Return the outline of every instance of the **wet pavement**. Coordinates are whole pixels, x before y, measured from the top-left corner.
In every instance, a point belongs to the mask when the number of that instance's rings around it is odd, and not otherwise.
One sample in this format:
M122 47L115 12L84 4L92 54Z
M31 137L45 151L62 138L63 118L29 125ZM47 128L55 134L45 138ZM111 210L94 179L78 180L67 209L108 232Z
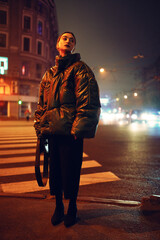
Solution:
M1 240L32 240L49 240L53 239L60 240L80 240L82 239L89 240L93 239L100 240L160 240L160 212L156 212L145 215L142 213L139 206L116 205L90 201L82 201L82 199L77 201L78 209L78 222L73 226L67 229L63 223L53 227L50 220L55 207L55 199L30 198L2 197L1 195L0 200L0 226ZM67 211L68 201L64 200L65 212Z

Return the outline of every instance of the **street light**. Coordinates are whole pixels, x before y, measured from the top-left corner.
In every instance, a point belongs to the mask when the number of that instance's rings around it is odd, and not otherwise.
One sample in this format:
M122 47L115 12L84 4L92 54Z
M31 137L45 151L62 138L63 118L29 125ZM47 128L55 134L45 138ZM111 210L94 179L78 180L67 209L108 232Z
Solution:
M137 97L138 95L137 91L136 93L135 91L134 96Z
M129 97L126 95L124 95L124 99L127 99Z
M100 73L102 73L104 72L104 68L100 68L99 72L100 70Z

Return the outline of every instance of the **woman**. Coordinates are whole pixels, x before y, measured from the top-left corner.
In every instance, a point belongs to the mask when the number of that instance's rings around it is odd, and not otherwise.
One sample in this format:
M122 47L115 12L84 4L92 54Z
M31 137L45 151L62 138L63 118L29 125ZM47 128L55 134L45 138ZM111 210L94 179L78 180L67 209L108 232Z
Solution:
M38 138L47 138L49 142L50 166L50 174L49 178L50 190L50 195L55 195L56 201L56 207L53 215L51 219L52 224L56 225L64 221L65 226L68 227L76 223L77 209L76 203L79 187L80 174L82 161L83 149L83 138L94 138L99 118L100 108L99 93L98 86L93 73L89 67L84 62L80 61L80 54L72 54L76 44L76 39L73 33L69 32L65 32L59 36L56 47L60 55L56 57L56 64L45 73L42 79L40 86L39 101L35 115L35 127ZM69 205L67 214L64 218L64 207L62 197L64 192L64 199L69 199Z

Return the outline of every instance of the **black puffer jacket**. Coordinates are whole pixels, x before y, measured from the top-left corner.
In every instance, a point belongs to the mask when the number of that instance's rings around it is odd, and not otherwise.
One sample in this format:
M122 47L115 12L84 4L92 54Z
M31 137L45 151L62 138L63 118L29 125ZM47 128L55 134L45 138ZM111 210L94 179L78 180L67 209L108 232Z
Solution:
M43 77L40 86L39 101L37 109L35 113L35 123L34 125L36 130L37 136L49 135L52 134L69 135L73 134L77 137L88 138L94 137L96 129L99 119L100 108L99 93L98 86L93 73L89 67L84 63L80 59L80 54L71 54L64 57L56 57L56 65L46 72Z

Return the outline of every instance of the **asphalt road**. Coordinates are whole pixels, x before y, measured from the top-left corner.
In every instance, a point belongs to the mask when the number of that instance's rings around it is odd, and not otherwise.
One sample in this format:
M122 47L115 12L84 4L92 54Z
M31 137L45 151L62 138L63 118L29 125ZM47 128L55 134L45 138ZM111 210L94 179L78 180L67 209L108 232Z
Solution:
M127 125L123 126L115 125L104 125L100 124L97 131L96 137L93 139L86 139L84 143L84 160L81 173L81 181L80 185L79 196L86 197L96 197L113 199L132 200L140 201L142 197L154 194L160 194L160 161L159 163L160 155L159 143L160 137L160 128L149 128L143 125ZM17 192L48 193L48 189L39 189L36 183L34 173L34 159L36 139L35 133L33 127L33 122L18 121L16 122L4 122L0 122L0 192Z
M96 195L101 197L110 198L133 200L140 201L142 197L147 196L154 194L160 194L160 146L160 128L158 127L152 128L142 124L132 124L123 126L115 125L99 125L97 133L96 138L92 140L86 140L84 149L92 159L97 159L102 166L103 171L110 171L120 178L120 181L114 181L107 183L85 186L81 188L81 192L86 195Z

